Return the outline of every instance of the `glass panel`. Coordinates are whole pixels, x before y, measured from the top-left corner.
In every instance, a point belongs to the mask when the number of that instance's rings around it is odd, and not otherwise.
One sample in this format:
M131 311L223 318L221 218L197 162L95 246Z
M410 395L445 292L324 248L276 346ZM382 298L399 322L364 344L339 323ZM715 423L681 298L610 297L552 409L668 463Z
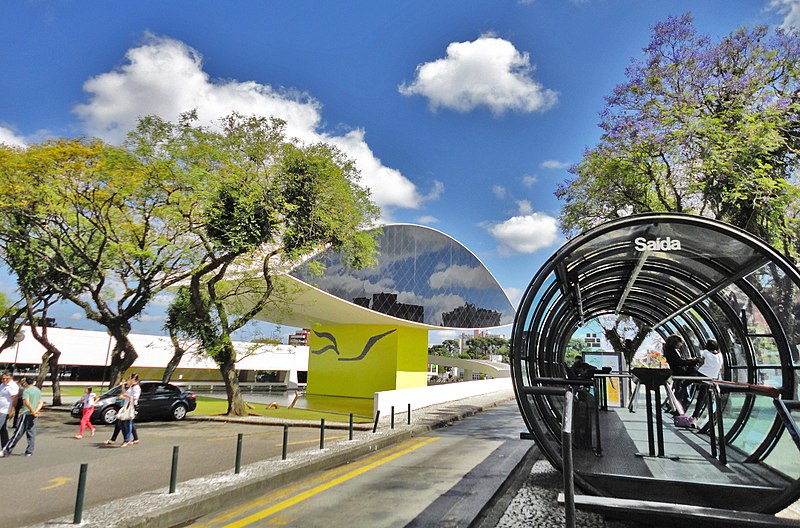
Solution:
M755 397L753 409L744 426L743 430L733 441L733 445L744 451L748 455L752 454L761 444L765 439L773 423L776 416L776 411L770 398L760 397ZM726 409L724 417L726 425L733 422L737 415L731 412ZM742 398L739 402L740 407L745 395L736 394L737 398L731 398L731 400Z
M378 236L379 250L378 263L374 267L357 270L349 268L343 261L342 255L332 250L326 250L294 269L292 276L346 301L402 319L450 328L482 328L502 326L513 323L514 309L501 287L477 257L459 243L442 233L425 227L408 225L390 225L382 228L382 234ZM324 268L324 274L315 273L321 264Z
M774 264L768 264L763 266L747 279L758 290L772 308L782 327L790 343L789 347L791 352L793 365L800 365L800 357L798 346L800 342L800 289L783 270Z
M792 479L796 479L800 478L800 454L796 445L788 433L784 431L778 443L770 454L764 461L764 463ZM800 417L795 416L796 421Z
M775 340L770 337L756 337L751 339L751 341L757 365L780 365L781 361Z
M756 371L756 384L770 386L779 388L783 387L783 378L781 370L777 368L761 368Z

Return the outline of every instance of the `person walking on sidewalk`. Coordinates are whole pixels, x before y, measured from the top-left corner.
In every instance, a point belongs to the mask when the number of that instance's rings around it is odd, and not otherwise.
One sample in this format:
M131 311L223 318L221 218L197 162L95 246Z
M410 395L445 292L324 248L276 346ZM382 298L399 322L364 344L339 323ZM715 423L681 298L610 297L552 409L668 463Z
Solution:
M35 381L35 376L29 376L23 379L23 387L22 398L23 404L19 414L18 426L13 436L0 453L0 457L7 457L11 455L14 448L21 439L23 434L27 435L27 447L25 452L25 456L32 456L35 447L36 427L36 419L40 414L41 409L44 403L41 396L41 391L34 385Z
M7 426L8 420L13 416L16 406L19 390L18 384L12 379L12 375L10 371L4 371L0 379L0 450L9 442L9 436Z
M80 422L79 433L73 438L78 439L82 439L84 430L88 427L93 437L95 433L95 428L91 423L91 417L93 413L95 405L98 399L97 395L92 391L92 387L87 387L81 399L82 405L82 417Z

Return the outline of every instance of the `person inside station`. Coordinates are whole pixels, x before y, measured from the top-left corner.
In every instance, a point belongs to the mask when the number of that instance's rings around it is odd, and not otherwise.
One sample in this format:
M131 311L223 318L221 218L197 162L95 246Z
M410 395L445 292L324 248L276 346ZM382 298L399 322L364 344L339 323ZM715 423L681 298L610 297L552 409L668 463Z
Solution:
M714 379L718 379L723 368L723 357L719 349L717 341L713 339L709 339L701 353L702 364L698 369L699 375ZM707 391L704 386L699 392L696 401L695 408L692 415L695 419L699 418L705 405L708 395Z
M579 379L592 380L597 368L592 365L585 362L582 354L575 357L573 364L570 368L571 373L573 378Z
M681 336L676 334L671 334L665 341L663 348L663 354L668 364L673 376L699 376L697 368L701 361L701 359L690 357L687 351L683 340ZM683 380L673 380L673 389L676 399L683 409L671 409L672 414L683 414L684 410L688 407L690 400L688 390L690 383Z

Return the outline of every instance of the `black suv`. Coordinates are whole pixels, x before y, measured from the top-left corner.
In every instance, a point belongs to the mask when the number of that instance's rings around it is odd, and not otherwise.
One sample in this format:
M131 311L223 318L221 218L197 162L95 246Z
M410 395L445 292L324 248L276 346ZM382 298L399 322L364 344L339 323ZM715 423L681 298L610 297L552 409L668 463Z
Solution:
M196 396L193 392L185 390L172 384L155 381L140 381L141 390L136 421L158 418L165 418L175 420L183 420L187 413L196 409ZM96 423L113 424L116 419L117 410L121 407L120 395L121 387L117 386L100 395L92 416L92 422ZM82 406L80 401L72 407L71 416L75 418L82 418Z

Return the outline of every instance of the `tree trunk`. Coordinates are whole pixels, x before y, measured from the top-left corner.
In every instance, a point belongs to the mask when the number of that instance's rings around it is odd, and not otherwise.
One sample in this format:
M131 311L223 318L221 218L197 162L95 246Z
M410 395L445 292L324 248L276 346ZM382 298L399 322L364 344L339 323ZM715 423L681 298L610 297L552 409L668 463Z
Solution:
M112 324L106 324L107 329L111 336L115 341L114 347L112 351L109 369L109 387L115 386L121 382L125 373L133 364L138 356L133 345L127 336L130 331L130 324L127 322Z
M246 416L248 413L241 393L234 361L235 356L231 355L227 360L219 363L219 367L224 381L228 398L228 409L227 414L237 416Z
M42 357L42 361L36 383L37 387L42 388L48 373L51 373L52 388L53 396L53 405L62 405L61 399L60 382L58 378L59 370L59 359L61 354L60 350L51 343L47 336L47 327L42 328L40 333L38 326L32 325L31 330L33 336L46 350Z
M186 349L182 347L179 340L171 328L170 331L170 337L173 347L173 354L166 367L161 381L165 383L169 382L181 360L186 350Z

